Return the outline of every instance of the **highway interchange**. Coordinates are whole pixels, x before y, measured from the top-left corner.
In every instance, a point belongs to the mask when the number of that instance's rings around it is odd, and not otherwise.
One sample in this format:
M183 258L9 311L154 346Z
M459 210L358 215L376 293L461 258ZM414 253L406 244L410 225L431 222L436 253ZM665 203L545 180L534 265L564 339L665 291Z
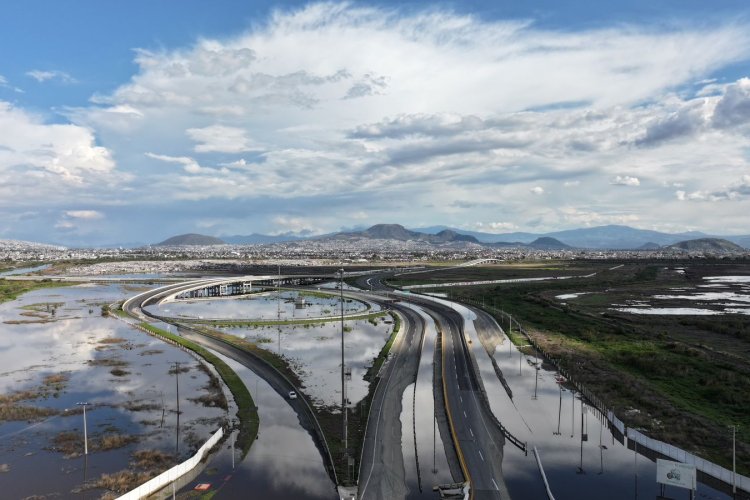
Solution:
M414 309L420 309L434 320L438 333L439 363L433 387L438 424L453 482L466 484L465 498L488 499L510 498L502 473L503 448L506 441L501 428L491 412L471 349L464 334L464 318L443 301L435 301L423 296L400 294L395 302L393 292L384 282L387 274L356 276L356 284L362 291L345 290L346 295L386 305L398 313L402 320L402 327L391 349L389 361L382 367L370 409L359 465L359 478L356 492L357 498L368 499L417 497L410 487L405 471L402 436L402 396L406 387L415 382L420 359L420 344L425 331L425 320ZM240 362L260 375L282 396L295 389L289 381L263 366L261 362L228 344L182 327L178 332L194 341ZM243 278L215 278L168 285L141 294L126 301L122 309L139 320L154 320L142 308L187 289L224 282L251 279ZM288 401L300 417L300 423L312 436L324 458L332 480L337 481L328 449L305 397ZM437 485L427 484L427 490ZM499 331L488 334L503 334Z

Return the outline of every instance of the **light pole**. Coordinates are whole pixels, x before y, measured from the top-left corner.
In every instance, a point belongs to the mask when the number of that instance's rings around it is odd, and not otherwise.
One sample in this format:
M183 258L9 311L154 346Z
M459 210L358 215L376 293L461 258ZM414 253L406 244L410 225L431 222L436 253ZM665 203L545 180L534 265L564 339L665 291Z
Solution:
M732 429L732 497L737 496L737 448L736 450L737 442L737 426L733 424Z
M85 402L79 402L75 404L83 407L83 411L84 433L84 455L88 455L87 432L86 408L86 406L90 404L91 403Z
M344 458L347 464L347 474L349 469L348 464L348 436L347 413L347 399L345 387L345 353L344 349L345 345L344 340L344 311L343 282L344 270L342 267L338 272L340 280L340 305L341 327L341 366L342 406L342 430L344 449Z

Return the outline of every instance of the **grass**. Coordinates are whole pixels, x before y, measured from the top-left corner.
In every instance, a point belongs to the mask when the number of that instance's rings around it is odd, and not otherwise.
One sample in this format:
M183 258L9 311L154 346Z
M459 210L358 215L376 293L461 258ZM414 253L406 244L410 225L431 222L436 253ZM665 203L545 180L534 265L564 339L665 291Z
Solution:
M364 377L367 382L372 382L379 372L388 355L398 333L401 327L400 316L392 312L390 314L393 319L394 323L392 332L388 340L381 350L377 357L375 359L372 365L367 371Z
M246 455L257 436L259 423L257 409L250 393L238 375L221 359L201 346L184 338L161 329L147 323L140 323L140 326L150 332L179 344L194 352L213 365L233 396L238 407L237 416L240 422L240 426L236 445L242 450L242 457Z
M39 289L69 286L72 284L46 279L30 281L15 281L3 279L0 279L0 303L15 300L21 295L30 291Z

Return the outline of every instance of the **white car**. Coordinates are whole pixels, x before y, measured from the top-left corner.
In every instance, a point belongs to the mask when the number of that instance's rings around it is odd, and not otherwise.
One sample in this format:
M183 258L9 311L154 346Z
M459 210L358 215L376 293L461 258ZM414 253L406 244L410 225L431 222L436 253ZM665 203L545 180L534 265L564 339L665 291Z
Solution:
M297 395L295 391L290 391L288 396L290 400L297 399Z

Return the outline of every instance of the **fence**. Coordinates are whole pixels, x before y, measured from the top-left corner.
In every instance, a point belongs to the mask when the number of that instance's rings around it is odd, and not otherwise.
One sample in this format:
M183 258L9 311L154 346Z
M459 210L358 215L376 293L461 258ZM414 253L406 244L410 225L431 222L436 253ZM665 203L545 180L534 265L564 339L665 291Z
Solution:
M733 472L725 468L672 445L650 438L635 429L629 428L593 393L577 381L572 378L571 374L562 367L559 359L550 355L541 348L531 335L521 326L519 322L508 313L486 305L477 300L466 300L470 303L488 310L492 310L508 321L508 326L521 333L542 356L557 369L578 392L609 421L610 426L616 429L624 436L651 450L680 462L693 465L700 471L731 486L735 480L737 488L750 493L750 478Z
M649 437L634 429L628 427L627 432L628 439L636 442L640 445L679 462L687 464L695 465L696 469L727 484L732 485L735 478L732 471L713 463L672 445ZM736 473L736 487L745 491L750 492L750 478Z
M118 500L138 500L147 496L163 488L171 483L197 466L212 447L223 437L224 433L223 428L220 428L198 451L197 453L187 460L177 465L157 476L131 491L119 497Z

